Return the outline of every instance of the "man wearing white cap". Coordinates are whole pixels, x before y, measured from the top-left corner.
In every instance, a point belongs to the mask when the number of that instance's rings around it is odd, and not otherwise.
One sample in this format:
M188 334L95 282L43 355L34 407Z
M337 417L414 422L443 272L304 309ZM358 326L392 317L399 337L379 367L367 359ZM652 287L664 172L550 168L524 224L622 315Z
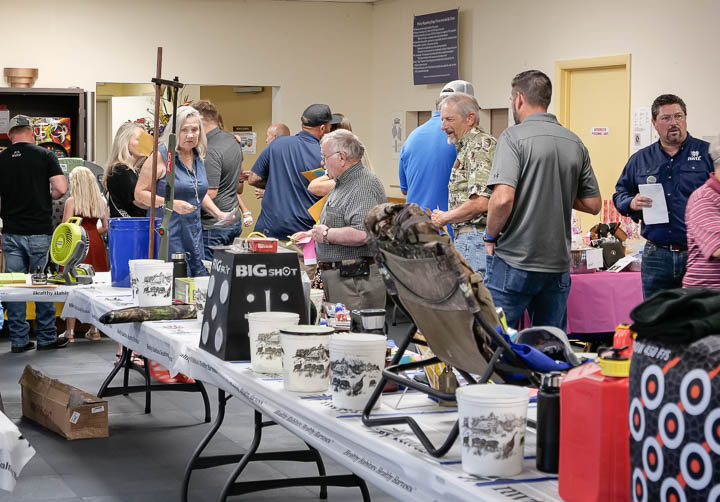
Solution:
M399 176L401 189L408 203L415 203L425 209L447 211L448 203L448 183L457 152L455 147L447 143L447 135L441 130L440 105L443 99L457 91L474 96L474 90L471 83L463 80L455 80L445 85L435 103L436 110L428 121L415 129L408 137L403 146L400 154L399 169Z
M448 185L448 212L436 209L432 212L432 220L435 225L441 227L451 223L454 233L454 244L459 253L466 259L474 271L485 275L486 265L483 238L487 216L488 201L490 196L487 186L496 145L496 139L482 130L478 124L480 108L474 97L463 93L455 93L446 97L441 104L442 130L447 134L447 142L457 147L457 157L452 169Z

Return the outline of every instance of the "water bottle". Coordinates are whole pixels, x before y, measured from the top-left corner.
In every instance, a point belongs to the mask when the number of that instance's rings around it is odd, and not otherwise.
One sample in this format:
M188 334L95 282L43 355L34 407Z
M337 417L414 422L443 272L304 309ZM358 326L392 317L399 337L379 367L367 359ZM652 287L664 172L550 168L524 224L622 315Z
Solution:
M171 261L173 265L172 297L173 299L176 298L175 283L175 278L183 278L187 277L187 264L186 260L185 253L173 253L171 256Z
M560 409L560 373L543 374L541 386L537 396L537 431L536 466L538 470L549 473L558 473L559 449Z

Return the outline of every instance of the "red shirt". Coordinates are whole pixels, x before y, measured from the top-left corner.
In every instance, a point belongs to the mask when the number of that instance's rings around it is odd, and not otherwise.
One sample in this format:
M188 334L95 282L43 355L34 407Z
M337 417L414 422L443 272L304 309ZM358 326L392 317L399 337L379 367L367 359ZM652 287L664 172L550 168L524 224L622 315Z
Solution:
M720 247L720 182L715 175L711 175L707 182L693 192L688 200L686 212L687 239L688 245L688 258L686 272L683 279L683 287L704 288L720 288L720 258L711 257Z

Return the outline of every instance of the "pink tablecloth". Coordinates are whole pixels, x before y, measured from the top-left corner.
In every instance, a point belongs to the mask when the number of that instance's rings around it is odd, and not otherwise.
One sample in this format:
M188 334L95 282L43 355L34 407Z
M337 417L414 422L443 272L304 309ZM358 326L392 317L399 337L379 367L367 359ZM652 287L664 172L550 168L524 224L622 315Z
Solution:
M621 272L617 273L603 272L596 273L571 275L572 283L567 305L568 322L567 327L567 333L584 333L613 332L619 323L631 323L629 313L634 307L643 301L641 279L640 272Z

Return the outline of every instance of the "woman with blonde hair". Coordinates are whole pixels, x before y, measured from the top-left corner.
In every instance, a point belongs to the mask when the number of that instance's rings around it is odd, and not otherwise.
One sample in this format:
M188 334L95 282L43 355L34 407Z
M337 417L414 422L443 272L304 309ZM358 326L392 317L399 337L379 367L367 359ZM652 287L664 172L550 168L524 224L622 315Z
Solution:
M101 236L107 232L108 207L100 191L95 175L86 167L80 166L73 169L69 176L71 196L66 200L63 218L63 222L73 217L82 217L81 225L88 235L89 247L87 255L83 262L92 265L96 272L107 272L109 269L105 246ZM74 342L75 318L67 317L67 329L64 336ZM95 326L84 335L91 340L99 340L101 335Z
M204 255L201 220L201 207L220 222L228 215L219 209L207 194L208 188L204 159L207 148L207 140L204 132L200 113L191 106L182 106L177 109L177 144L174 162L175 189L172 215L170 219L170 231L169 254L182 253L186 256L189 276L207 276L208 272L201 261ZM156 207L162 207L166 191L166 163L171 119L160 139L157 156L157 178L152 180L152 157L148 157L141 170L135 190L135 200L149 208L151 200L151 187L154 182L157 188ZM234 219L224 223L231 223Z
M137 122L127 122L119 127L114 139L110 156L106 164L102 180L103 186L107 189L110 212L110 217L146 217L146 207L141 206L135 199L134 194L140 168L147 157L137 150L140 136L144 133L144 128Z

